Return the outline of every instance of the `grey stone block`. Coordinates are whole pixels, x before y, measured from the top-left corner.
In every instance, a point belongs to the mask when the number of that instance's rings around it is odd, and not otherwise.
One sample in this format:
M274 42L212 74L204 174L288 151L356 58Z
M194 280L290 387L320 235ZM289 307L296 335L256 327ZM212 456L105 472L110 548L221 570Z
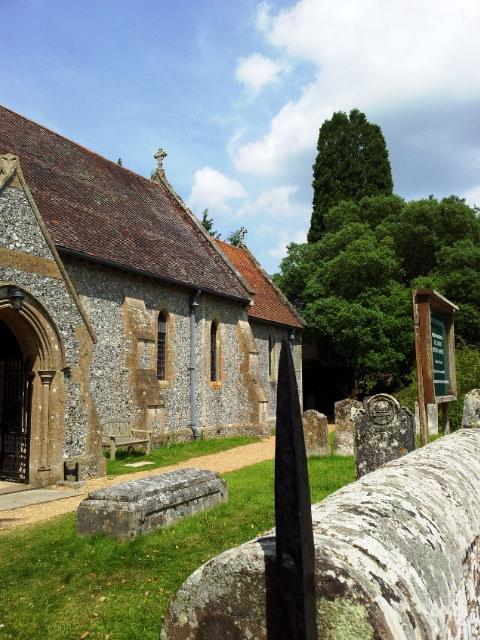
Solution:
M394 461L339 490L312 508L314 539L318 640L372 640L463 640L479 638L480 610L478 579L480 551L480 430L470 429L459 431ZM274 534L270 532L255 540L216 556L194 572L178 591L166 615L161 640L265 640L278 637L275 627L267 633L266 611L273 628L279 618L274 601L276 566Z
M307 455L320 455L318 456L328 455L329 451L328 442L328 426L327 417L315 410L308 410L303 413L302 418L305 443Z
M132 481L94 491L79 505L77 512L77 532L84 535L91 534L102 534L116 538L134 538L141 534L150 532L173 523L185 517L227 501L227 490L225 481L217 474L211 471L195 469L183 469L176 471Z
M476 428L480 427L480 389L474 389L465 395L464 400L462 424L463 428Z
M427 404L426 407L427 419L428 431L429 435L438 435L439 431L438 408L438 404ZM415 402L415 431L418 436L420 433L420 424L419 409L418 402Z

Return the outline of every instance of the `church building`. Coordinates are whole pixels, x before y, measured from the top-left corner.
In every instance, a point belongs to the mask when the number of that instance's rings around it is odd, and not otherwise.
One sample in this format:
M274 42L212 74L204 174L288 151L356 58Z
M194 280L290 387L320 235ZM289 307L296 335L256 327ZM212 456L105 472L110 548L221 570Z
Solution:
M169 441L237 434L266 434L275 426L276 375L281 339L291 341L300 392L302 320L245 247L237 247L212 239L167 181L162 168L164 153L157 154L158 169L150 181L7 109L0 107L0 479L45 486L64 480L66 468L77 468L80 480L105 474L103 447L110 424L120 423L147 433L153 447Z

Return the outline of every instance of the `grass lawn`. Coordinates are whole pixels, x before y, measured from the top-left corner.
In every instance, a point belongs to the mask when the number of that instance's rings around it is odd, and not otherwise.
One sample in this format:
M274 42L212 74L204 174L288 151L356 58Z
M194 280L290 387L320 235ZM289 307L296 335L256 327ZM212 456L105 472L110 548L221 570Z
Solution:
M236 437L202 440L202 439L184 443L171 443L152 451L148 456L141 453L127 454L126 450L118 450L116 453L116 460L110 460L107 457L107 475L119 475L138 472L139 468L125 467L127 463L143 461L152 461L154 464L140 468L141 471L159 467L168 466L188 459L216 453L240 446L260 441L260 437L251 437L243 436Z
M229 503L187 519L171 527L131 541L121 542L99 537L77 538L75 531L75 514L69 514L51 521L0 535L0 582L2 589L0 604L0 639L29 640L91 640L158 640L161 622L169 603L183 581L202 563L224 550L248 540L272 527L274 520L273 497L273 461L267 461L225 475L229 490ZM331 456L326 458L313 458L309 460L312 501L317 501L354 479L354 459Z

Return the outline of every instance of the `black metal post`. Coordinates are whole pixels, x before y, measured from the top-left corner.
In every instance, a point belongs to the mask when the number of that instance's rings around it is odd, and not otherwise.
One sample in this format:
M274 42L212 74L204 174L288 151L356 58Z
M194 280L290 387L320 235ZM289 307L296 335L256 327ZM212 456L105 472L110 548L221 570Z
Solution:
M283 340L280 354L277 395L276 447L275 460L275 515L276 525L277 599L281 623L278 627L280 634L277 640L317 640L316 610L315 601L315 554L312 529L311 506L306 454L297 385L291 348L286 340Z

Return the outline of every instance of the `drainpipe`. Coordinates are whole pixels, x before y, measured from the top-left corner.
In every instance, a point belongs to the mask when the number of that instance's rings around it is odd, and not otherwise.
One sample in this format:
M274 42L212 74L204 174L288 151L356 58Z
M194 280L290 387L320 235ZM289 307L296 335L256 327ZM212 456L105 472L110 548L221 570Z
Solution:
M190 376L190 427L192 430L194 439L198 439L200 435L198 428L198 424L196 400L197 383L196 370L196 309L199 305L199 299L201 294L201 290L197 290L190 298L190 364L189 368Z
M295 329L291 329L289 333L289 341L292 352L295 344Z

